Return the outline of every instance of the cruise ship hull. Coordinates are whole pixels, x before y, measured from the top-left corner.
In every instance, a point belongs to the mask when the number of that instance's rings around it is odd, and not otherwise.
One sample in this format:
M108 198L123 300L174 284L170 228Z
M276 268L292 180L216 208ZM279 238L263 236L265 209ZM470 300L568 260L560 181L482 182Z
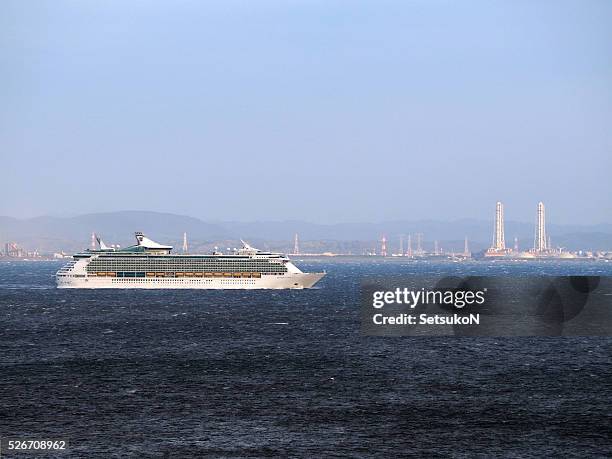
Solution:
M260 278L246 278L242 279L230 278L126 278L104 277L58 277L57 282L57 288L88 289L99 289L103 288L114 289L236 289L297 289L312 288L326 273L288 273L283 275L264 275Z

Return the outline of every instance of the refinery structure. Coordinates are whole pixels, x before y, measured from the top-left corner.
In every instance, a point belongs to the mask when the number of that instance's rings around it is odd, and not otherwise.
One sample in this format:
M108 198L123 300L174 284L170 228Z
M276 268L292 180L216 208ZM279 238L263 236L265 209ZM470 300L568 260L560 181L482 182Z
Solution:
M530 248L520 251L518 237L515 236L511 247L506 244L506 239L504 219L504 203L496 201L491 247L475 254L470 251L467 235L464 240L464 252L450 251L445 251L437 240L433 240L433 250L427 252L423 247L423 233L418 233L399 236L399 251L390 255L394 257L405 257L413 259L446 259L456 261L462 261L470 259L496 259L517 260L540 259L579 259L603 257L610 258L610 252L572 252L560 247L554 247L551 243L551 238L547 231L546 222L546 210L543 202L539 202L536 207L533 244ZM379 250L374 249L366 254L385 257L389 256L388 249L388 238L383 234L379 240ZM416 247L412 247L415 240Z
M505 257L512 253L512 251L506 248L505 241L504 216L504 208L503 203L497 201L496 206L492 246L485 252L485 257Z
M391 252L388 248L388 238L383 234L379 240L379 250L375 248L363 254L370 256L393 257L400 257L418 260L440 260L447 259L455 261L461 261L472 258L472 254L469 248L469 243L467 235L463 241L463 251L445 251L438 240L433 240L433 250L425 250L424 245L424 234L419 232L414 234L399 235L399 250L395 252Z
M514 248L506 248L504 234L505 230L504 225L504 204L498 201L496 207L494 224L493 239L491 247L485 251L484 257L489 258L533 259L538 258L576 258L577 254L558 248L553 248L551 244L551 240L546 231L546 221L545 206L543 202L538 202L536 213L536 220L533 247L526 251L519 251L518 240L515 236Z

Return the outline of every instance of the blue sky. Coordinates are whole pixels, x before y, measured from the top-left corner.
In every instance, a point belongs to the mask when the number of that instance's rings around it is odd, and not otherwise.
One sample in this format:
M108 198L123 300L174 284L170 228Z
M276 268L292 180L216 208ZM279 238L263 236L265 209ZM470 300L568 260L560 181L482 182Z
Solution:
M556 223L612 223L612 2L606 1L257 1L225 1L213 2L89 2L71 1L37 2L5 1L0 4L0 215L26 217L46 214L63 215L130 209L154 210L186 214L209 220L270 220L301 219L317 222L369 221L419 219L491 218L496 199L506 202L506 219L532 221L538 200L546 202L550 219Z

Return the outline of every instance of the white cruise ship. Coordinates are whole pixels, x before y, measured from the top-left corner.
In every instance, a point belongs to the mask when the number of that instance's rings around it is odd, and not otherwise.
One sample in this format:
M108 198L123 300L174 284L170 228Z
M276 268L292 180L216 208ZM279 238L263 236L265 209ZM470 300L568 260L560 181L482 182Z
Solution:
M58 288L133 288L156 289L300 289L313 287L326 273L304 273L293 264L285 255L257 250L243 241L243 247L231 254L214 253L207 255L183 254L171 254L172 246L167 246L156 243L138 231L136 235L137 245L121 249L106 246L98 237L99 249L89 249L84 252L75 254L72 260L58 271L56 275Z

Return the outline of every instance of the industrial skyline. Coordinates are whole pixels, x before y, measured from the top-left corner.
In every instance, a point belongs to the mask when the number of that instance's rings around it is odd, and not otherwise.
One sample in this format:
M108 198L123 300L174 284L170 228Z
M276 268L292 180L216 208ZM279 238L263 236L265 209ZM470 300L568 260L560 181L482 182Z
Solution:
M518 237L514 236L514 244L512 248L506 247L505 238L504 207L502 201L496 201L493 231L493 238L491 246L482 253L483 258L508 258L521 259L544 258L577 258L585 255L584 250L570 251L562 247L553 247L551 243L551 237L546 228L546 215L545 206L542 201L538 202L536 210L536 221L534 229L534 240L533 245L528 251L520 251ZM472 254L469 248L469 240L465 235L463 252L447 251L443 250L437 239L433 239L433 250L429 252L425 251L422 246L423 233L416 232L417 248L413 253L412 246L412 233L407 234L407 249L404 251L404 240L406 235L399 234L399 251L391 255L394 256L417 258L441 258L449 257L454 259L461 258L471 258ZM384 234L380 240L380 250L373 249L368 255L379 255L383 257L388 256L387 239Z
M512 248L506 247L505 238L504 206L501 201L496 201L493 231L492 245L481 254L485 258L517 258L521 259L538 258L575 258L581 255L581 251L572 252L560 247L554 248L551 243L551 238L546 229L546 220L545 205L541 200L537 205L533 247L527 251L519 251L518 236L514 236L514 244ZM413 253L412 246L412 233L407 234L407 249L404 251L404 234L399 234L399 251L391 255L395 256L417 258L471 258L472 254L469 249L469 240L465 235L463 252L445 251L440 245L437 239L433 239L433 250L429 252L425 251L422 246L423 233L416 232L417 248ZM387 239L384 234L380 240L380 251L375 249L369 252L370 255L388 256Z
M427 227L412 226L411 231L391 230L383 228L376 244L368 246L368 236L346 236L344 240L351 243L337 244L328 239L309 236L304 241L304 249L301 249L300 222L295 222L291 248L274 248L294 255L335 254L398 256L413 258L443 258L498 257L517 258L560 257L569 258L589 252L588 246L584 245L570 249L563 247L564 243L558 243L554 247L551 242L551 235L548 229L546 209L543 201L538 202L535 212L535 224L532 228L532 244L524 244L524 250L519 250L519 234L513 231L514 247L508 247L506 243L506 227L504 202L496 201L493 223L493 235L491 244L486 250L482 248L482 239L476 238L474 252L469 249L470 242L469 233L464 231L459 227L454 236L442 236L430 233ZM4 250L2 255L8 258L20 258L40 256L41 253L50 253L40 246L25 243L18 235L15 239L0 238ZM271 247L285 247L275 236L262 235L254 239L269 251ZM238 240L226 237L216 238L216 245L229 248L235 246ZM180 248L182 243L183 252L188 254L187 231L181 230L182 240L176 244ZM191 230L191 234L195 234L197 241L193 250L202 250L202 238L198 230ZM94 247L99 239L95 232L91 232L90 247ZM520 235L523 241L530 240L522 229ZM239 232L248 239L253 237L247 232ZM105 227L112 222L106 219L100 226ZM606 244L603 249L604 253L612 244ZM452 223L448 228L447 234L453 231ZM67 246L61 245L60 249L72 250ZM425 240L426 233L432 236ZM170 240L177 242L171 234ZM110 234L102 229L102 234Z

